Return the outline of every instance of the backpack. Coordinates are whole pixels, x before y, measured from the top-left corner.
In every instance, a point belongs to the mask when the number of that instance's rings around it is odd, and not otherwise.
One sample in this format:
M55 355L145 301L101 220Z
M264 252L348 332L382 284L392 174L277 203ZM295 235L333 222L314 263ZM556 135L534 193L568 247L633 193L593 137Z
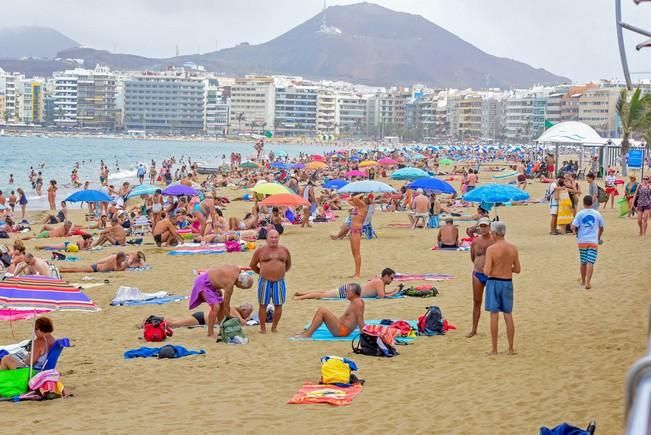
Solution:
M549 202L552 200L554 192L554 189L550 188L553 186L551 184L547 189L545 193L544 200L544 202Z
M173 331L167 326L166 321L161 317L151 315L145 320L143 337L145 341L152 342L159 342L164 341L168 336L170 337L173 335Z
M606 203L608 200L608 196L605 191L601 186L597 186L598 193L597 195L598 199L598 203Z
M398 355L400 355L394 347L385 343L380 337L371 335L363 332L353 339L351 343L352 347L354 353L359 354L378 357L392 357ZM357 344L355 344L355 340L357 340Z
M232 338L237 336L245 338L245 336L239 320L237 317L226 316L220 326L220 338L217 340L227 343L229 338Z
M334 356L325 356L321 358L321 383L326 384L350 384L351 375L351 371L357 369L356 364L352 361L345 358Z
M437 306L430 306L424 315L419 317L417 325L419 335L425 335L429 336L438 335L444 335L444 324L441 309Z

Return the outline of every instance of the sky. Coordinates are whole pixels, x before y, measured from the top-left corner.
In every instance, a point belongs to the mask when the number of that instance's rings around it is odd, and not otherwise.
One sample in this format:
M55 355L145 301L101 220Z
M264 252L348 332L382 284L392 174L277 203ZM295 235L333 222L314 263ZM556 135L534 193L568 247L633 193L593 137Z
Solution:
M3 3L0 27L30 26L34 25L52 27L80 43L94 48L153 57L173 57L177 46L180 54L203 53L233 46L241 42L262 43L282 34L319 13L324 5L322 0L31 0ZM515 59L580 82L623 78L616 36L614 0L374 0L374 3L396 10L420 15L442 27L490 54ZM634 46L646 38L626 32L627 48L631 72L645 72L632 77L651 79L651 48L636 52ZM651 2L635 6L632 0L623 0L623 21L651 30ZM327 5L351 4L356 1L328 0Z

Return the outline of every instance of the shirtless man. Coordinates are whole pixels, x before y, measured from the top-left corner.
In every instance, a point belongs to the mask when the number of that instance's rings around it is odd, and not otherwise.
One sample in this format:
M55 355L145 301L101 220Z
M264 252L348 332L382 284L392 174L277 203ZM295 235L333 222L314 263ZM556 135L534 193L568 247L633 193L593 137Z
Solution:
M475 336L477 333L478 323L480 319L484 288L488 277L483 273L484 269L486 249L495 242L490 233L490 219L486 218L481 218L478 223L479 237L472 242L470 252L470 257L473 264L472 280L473 300L472 330L465 336L468 338Z
M66 267L60 267L60 272L65 273L92 273L103 272L124 271L128 267L127 258L124 252L118 252L118 253L110 255L101 259L94 264L88 266Z
M452 218L446 218L444 226L440 228L437 237L437 244L439 248L446 249L459 248L459 232L458 228L454 224Z
M395 275L395 271L390 268L385 268L382 272L380 277L376 277L361 285L361 298L381 298L390 297L396 294L401 289L397 288L392 291L386 291L386 285L390 284L394 279ZM337 289L323 290L319 290L307 292L297 292L293 295L295 300L315 299L336 298L347 299L347 283Z
M518 184L518 188L525 190L527 185L527 179L525 174L525 170L524 161L520 161L516 166L516 170L518 174L517 179Z
M478 177L475 170L469 169L468 173L467 182L466 193L471 191L474 190L478 181Z
M34 238L39 239L47 238L66 237L72 235L71 232L73 228L72 221L66 220L62 225L58 225L54 226L50 225L44 225L41 232L34 236L25 236L20 239L24 240L30 240Z
M362 290L358 283L346 284L346 297L350 303L343 315L338 318L331 312L327 309L323 307L318 308L310 325L305 331L295 336L295 338L309 338L324 323L333 336L338 337L347 337L358 327L361 332L364 327L364 303L361 298Z
M39 245L35 247L38 250L54 250L52 251L69 250L70 245L76 245L79 250L91 250L93 244L93 240L92 235L88 234L82 234L82 241L72 242L66 242L58 244L46 245Z
M286 247L279 245L279 233L275 230L270 230L267 232L266 245L257 249L253 255L250 264L251 269L259 275L258 288L259 315L261 320L266 318L266 308L269 303L273 301L274 309L272 327L271 332L277 332L277 327L282 314L282 307L286 298L286 287L284 279L285 275L291 268L291 256L289 251ZM265 334L266 330L265 322L260 322L260 332Z
M248 273L242 272L238 266L230 265L223 265L208 269L205 273L203 273L196 278L189 300L189 309L191 310L197 307L202 303L207 303L210 307L210 311L207 324L208 328L208 337L215 337L215 333L214 328L215 324L221 322L231 310L230 302L234 286L244 289L249 289L253 284L253 279Z
M157 246L161 247L164 243L168 246L175 246L183 243L183 238L176 232L176 223L181 213L177 210L171 211L166 218L159 221L154 228L153 233L154 240Z
M415 229L419 217L422 217L424 219L424 223L423 227L426 227L427 221L429 218L430 205L430 201L428 197L423 193L423 189L417 189L417 196L413 200L411 206L413 211L408 215L411 223L412 223L412 229Z
M206 320L207 316L203 310L194 312L188 317L176 319L165 317L164 319L168 327L172 328L189 327L201 326L206 325ZM253 307L249 302L238 306L230 308L229 316L232 317L238 318L241 326L245 326L248 320L251 320L251 315L253 311ZM143 321L138 327L142 330L145 322Z
M94 246L101 246L107 243L107 241L110 245L121 246L126 246L126 233L123 227L119 223L118 217L114 215L111 221L111 226L108 228L100 232L100 236L98 240L94 243Z
M24 258L24 262L17 265L13 275L17 276L24 272L28 275L33 275L50 276L51 270L49 264L44 260L38 257L33 256L31 253L27 253Z
M513 300L513 288L512 277L513 273L520 273L521 269L517 247L505 240L506 225L502 222L492 222L491 231L495 239L494 244L487 248L485 257L484 273L488 278L486 285L486 292L485 309L491 313L490 323L491 329L492 348L489 355L497 355L497 344L499 312L503 313L507 331L508 349L509 356L515 354L513 345L514 339L514 324L512 316Z

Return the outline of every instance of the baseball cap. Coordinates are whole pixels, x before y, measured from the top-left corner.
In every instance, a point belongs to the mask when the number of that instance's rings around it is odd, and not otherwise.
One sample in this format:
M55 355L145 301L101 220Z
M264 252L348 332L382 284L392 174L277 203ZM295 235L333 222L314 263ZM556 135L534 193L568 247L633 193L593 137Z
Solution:
M422 188L418 188L417 191L417 193L422 194L424 192Z
M489 218L485 217L483 217L478 220L478 225L490 225L491 222Z

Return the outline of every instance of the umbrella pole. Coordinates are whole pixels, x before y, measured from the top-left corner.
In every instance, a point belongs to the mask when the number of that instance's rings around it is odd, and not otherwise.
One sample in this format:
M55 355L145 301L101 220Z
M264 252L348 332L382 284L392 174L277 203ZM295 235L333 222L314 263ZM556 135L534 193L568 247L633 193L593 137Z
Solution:
M33 320L32 337L30 355L29 375L29 379L33 378L32 377L33 369L33 356L35 344L34 342L35 340L35 330L36 314L36 310L34 310L33 313Z

